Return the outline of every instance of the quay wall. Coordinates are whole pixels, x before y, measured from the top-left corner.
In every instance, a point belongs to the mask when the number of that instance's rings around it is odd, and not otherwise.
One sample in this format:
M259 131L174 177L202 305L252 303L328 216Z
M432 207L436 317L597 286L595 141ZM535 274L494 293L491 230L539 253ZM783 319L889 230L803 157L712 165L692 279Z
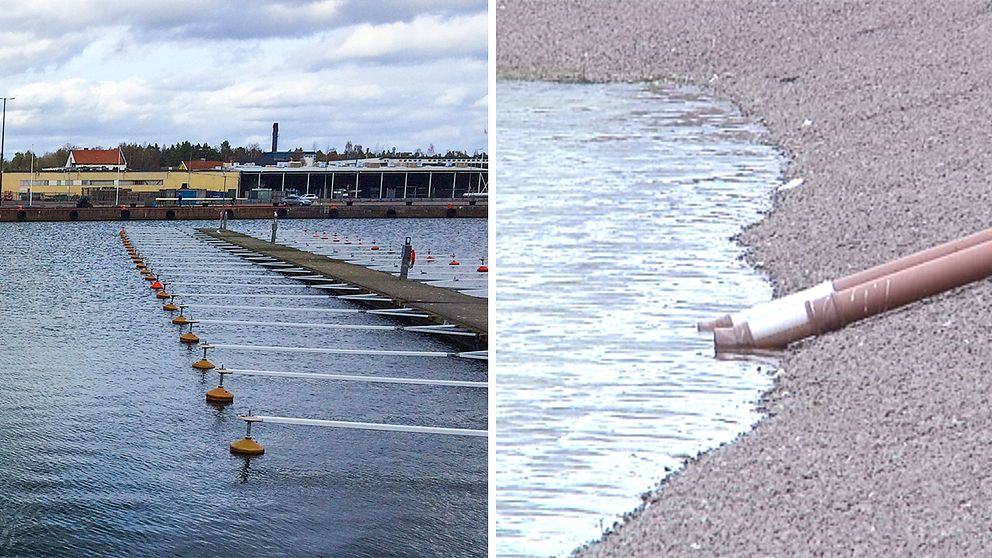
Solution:
M381 202L358 202L326 205L281 207L269 205L140 207L96 207L86 208L64 207L23 208L9 207L0 208L0 222L101 221L178 220L219 220L222 211L228 211L228 219L270 219L275 213L281 218L299 219L342 218L486 218L488 214L487 204L466 202L445 204L404 202L399 203Z

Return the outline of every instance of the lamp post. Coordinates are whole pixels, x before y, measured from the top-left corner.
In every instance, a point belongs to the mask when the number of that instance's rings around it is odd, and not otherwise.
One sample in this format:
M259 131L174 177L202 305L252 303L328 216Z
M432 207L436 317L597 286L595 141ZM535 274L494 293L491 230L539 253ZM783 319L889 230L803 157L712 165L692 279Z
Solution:
M0 97L2 100L2 117L0 117L0 204L2 204L3 186L3 172L4 150L5 128L5 121L6 105L8 100L14 100L14 97Z

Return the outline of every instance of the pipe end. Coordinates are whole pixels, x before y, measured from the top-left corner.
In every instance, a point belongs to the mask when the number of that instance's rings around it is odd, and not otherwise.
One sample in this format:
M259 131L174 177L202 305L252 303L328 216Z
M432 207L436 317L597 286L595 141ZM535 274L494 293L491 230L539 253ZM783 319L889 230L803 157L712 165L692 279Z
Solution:
M717 328L728 328L733 326L733 322L731 316L728 314L714 320L697 322L697 331L703 332L704 331L712 331Z
M724 352L743 351L751 350L756 346L747 323L731 327L719 327L712 329L716 353Z

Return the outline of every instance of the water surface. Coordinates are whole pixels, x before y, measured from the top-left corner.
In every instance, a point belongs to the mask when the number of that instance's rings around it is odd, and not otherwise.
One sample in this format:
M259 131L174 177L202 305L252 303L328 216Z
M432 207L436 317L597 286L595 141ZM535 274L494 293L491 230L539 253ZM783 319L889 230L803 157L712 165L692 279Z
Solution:
M769 208L770 194L779 181L782 161L773 148L760 142L762 129L730 106L696 90L636 85L570 85L503 82L497 85L497 148L500 164L494 212L497 216L496 243L495 353L497 357L495 498L497 555L560 556L596 536L641 502L639 496L692 455L733 439L759 419L753 403L771 383L768 371L751 362L714 360L711 338L695 331L695 322L771 297L771 287L742 260L742 248L730 238Z
M487 390L236 376L225 382L236 396L234 405L219 410L204 403L204 392L217 385L217 375L196 373L189 365L200 356L178 342L178 333L121 247L117 223L0 223L0 312L5 332L0 362L0 556L485 556L487 547L487 448L485 439L358 431L284 425L258 425L253 433L266 447L266 455L249 461L230 454L227 445L245 433L237 414L252 409L255 414L486 429ZM453 358L429 359L298 353L254 353L218 350L210 359L230 367L294 371L487 380L487 363ZM196 330L203 340L215 343L451 351L453 347L432 336L403 332L203 325ZM205 223L127 223L131 236L154 263L168 259L206 262L226 257L206 246L187 246L189 230ZM206 275L220 263L198 263L185 266L192 274L169 286L209 293L312 293L289 279L252 267L236 283L280 284L289 288L234 286ZM191 310L195 318L393 325L389 319L363 314L335 315L202 308ZM291 306L354 309L344 300L298 298ZM364 234L384 234L379 220L346 224ZM289 300L225 299L224 304L291 305Z

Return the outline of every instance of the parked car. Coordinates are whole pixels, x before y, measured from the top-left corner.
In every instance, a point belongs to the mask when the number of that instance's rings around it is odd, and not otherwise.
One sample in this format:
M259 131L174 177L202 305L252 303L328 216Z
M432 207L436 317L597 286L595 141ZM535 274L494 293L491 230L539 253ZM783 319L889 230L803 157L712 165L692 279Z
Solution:
M301 200L308 200L312 203L317 201L319 197L315 194L306 194L300 197Z
M293 194L291 194L284 197L282 203L284 205L291 205L308 206L312 204L314 200L307 198L303 197Z

